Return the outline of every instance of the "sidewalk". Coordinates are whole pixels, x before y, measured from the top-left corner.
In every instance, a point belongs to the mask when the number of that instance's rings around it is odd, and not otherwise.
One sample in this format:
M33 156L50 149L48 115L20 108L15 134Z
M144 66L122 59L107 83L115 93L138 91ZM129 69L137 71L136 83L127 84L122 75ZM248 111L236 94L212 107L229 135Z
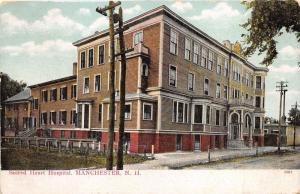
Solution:
M153 160L149 160L143 163L136 164L124 165L124 169L154 170L173 169L181 168L187 166L206 163L208 162L208 152L197 152L183 152L161 153L154 155L155 159ZM230 150L226 149L222 150L214 150L210 152L210 161L215 161L231 159L242 157L256 156L256 148L250 149L242 149ZM260 155L262 154L276 152L278 147L258 147L258 154ZM290 147L281 147L281 150L290 151L294 150ZM297 149L299 152L299 146Z

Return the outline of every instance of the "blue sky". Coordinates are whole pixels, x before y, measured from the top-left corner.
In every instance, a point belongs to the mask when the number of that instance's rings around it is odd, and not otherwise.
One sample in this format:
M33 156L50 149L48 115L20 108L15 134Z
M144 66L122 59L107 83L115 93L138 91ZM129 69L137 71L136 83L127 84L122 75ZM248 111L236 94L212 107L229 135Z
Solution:
M107 19L94 11L97 6L103 6L108 2L102 1L78 2L4 2L0 0L0 71L7 73L14 79L25 81L29 85L71 75L72 71L72 64L76 59L76 48L72 46L72 42L106 28L108 24ZM239 25L245 22L250 15L240 3L240 1L220 1L216 0L198 1L165 1L149 0L147 1L123 1L122 4L125 19L129 19L150 9L164 4L197 27L219 41L228 40L233 42L242 40L241 34L246 32ZM266 107L267 115L278 118L278 110L279 94L275 90L276 81L285 80L289 82L286 106L288 110L296 101L300 102L300 68L298 68L297 63L300 59L300 46L294 34L285 34L278 38L278 47L279 55L270 69L266 82ZM255 55L248 59L254 64L258 66L263 56Z

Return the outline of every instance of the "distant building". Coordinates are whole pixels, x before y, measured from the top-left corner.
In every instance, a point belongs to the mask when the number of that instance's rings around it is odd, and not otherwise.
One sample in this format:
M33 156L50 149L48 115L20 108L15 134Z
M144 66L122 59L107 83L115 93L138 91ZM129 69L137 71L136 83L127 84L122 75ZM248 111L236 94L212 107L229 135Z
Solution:
M167 152L179 150L191 151L196 150L205 150L209 147L221 149L228 146L245 146L256 142L260 145L264 144L264 132L265 78L269 69L254 66L241 55L241 47L239 43L233 44L226 40L223 45L182 18L165 6L161 6L133 18L123 23L130 28L125 33L125 41L126 49L133 46L134 50L126 55L127 61L125 131L125 141L129 146L130 152L141 152L145 149L150 152L152 144L155 148L155 152ZM77 47L77 63L73 64L73 76L31 86L31 102L33 107L31 116L37 120L36 128L43 131L41 134L57 138L96 138L103 143L107 142L109 102L109 43L108 29L72 43ZM114 141L118 141L120 69L120 63L116 57L116 125ZM120 50L117 42L117 52Z

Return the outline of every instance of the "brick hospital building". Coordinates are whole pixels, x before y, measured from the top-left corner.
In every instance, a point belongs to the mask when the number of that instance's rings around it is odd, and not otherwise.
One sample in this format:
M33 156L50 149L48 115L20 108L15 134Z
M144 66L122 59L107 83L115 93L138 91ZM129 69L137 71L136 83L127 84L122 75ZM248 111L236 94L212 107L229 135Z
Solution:
M125 133L125 140L129 147L129 152L141 152L145 146L148 152L153 144L156 152L206 150L209 144L211 148L225 148L229 146L246 146L256 142L263 146L264 125L265 79L268 69L254 66L242 56L240 44L227 41L220 43L185 20L165 6L161 6L131 19L123 23L130 28L125 31L125 44L127 49L133 46L134 50L126 54L127 59ZM77 61L73 65L73 75L67 77L30 86L26 94L13 97L6 101L6 129L31 130L41 136L49 136L57 138L96 138L103 143L107 142L109 103L109 65L110 47L108 29L77 41L72 44L77 47ZM116 99L115 144L118 139L120 71L120 62L116 57L116 77L115 81ZM24 114L16 114L19 105L26 106ZM15 123L15 119L20 122Z

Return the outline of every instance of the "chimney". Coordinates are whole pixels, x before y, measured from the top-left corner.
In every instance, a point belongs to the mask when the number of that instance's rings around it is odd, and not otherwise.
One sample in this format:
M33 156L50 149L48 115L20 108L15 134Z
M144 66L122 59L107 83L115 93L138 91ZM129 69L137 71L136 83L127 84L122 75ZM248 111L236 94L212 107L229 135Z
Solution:
M74 62L73 65L73 75L77 75L77 62Z

